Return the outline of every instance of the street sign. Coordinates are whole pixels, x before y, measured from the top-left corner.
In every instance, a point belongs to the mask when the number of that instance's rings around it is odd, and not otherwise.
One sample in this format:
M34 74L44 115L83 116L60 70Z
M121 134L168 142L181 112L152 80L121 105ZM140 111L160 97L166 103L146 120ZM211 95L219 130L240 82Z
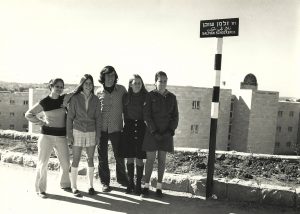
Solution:
M222 19L208 20L204 20L200 21L200 38L211 37L217 37L234 36L238 36L239 26L239 18L232 18L228 19Z

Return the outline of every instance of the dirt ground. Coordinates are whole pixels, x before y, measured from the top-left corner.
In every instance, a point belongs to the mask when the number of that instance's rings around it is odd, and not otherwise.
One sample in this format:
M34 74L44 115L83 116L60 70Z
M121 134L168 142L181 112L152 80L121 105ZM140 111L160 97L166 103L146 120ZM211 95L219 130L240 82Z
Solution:
M258 159L252 156L241 158L237 158L233 157L229 158L224 155L218 155L216 158L214 176L220 178L227 178L229 179L236 178L255 181L259 184L264 183L291 187L300 186L300 160L293 160L271 159ZM178 174L201 175L205 175L207 170L207 156L196 153L176 152L167 156L166 172ZM21 152L29 154L36 155L37 151L36 143L0 138L0 150L8 150L16 152ZM112 152L110 147L109 161L114 163L114 159L112 156ZM55 157L54 151L51 156Z

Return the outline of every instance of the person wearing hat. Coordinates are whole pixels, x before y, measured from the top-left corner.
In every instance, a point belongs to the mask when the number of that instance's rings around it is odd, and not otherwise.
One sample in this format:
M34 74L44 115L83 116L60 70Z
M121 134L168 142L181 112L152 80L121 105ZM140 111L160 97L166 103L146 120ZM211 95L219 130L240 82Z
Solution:
M121 85L117 84L118 78L117 72L115 71L114 67L108 65L103 68L100 73L99 81L103 86L99 92L98 95L100 101L101 115L102 119L101 128L101 137L97 148L99 156L98 157L99 163L98 170L103 192L107 192L111 190L110 185L110 172L108 162L108 140L110 140L113 150L114 155L116 162L116 174L117 182L122 185L128 187L128 178L125 169L125 165L124 158L119 157L119 145L121 141L121 131L123 127L123 115L122 99L123 95L127 92L125 87Z
M70 100L68 113L67 116L67 137L73 146L72 145L73 158L71 170L71 177L72 191L75 197L81 197L81 193L77 188L77 181L78 167L80 160L83 147L85 147L87 156L88 168L87 172L89 183L89 187L88 192L90 195L94 195L95 191L93 187L94 167L94 157L95 147L98 142L100 138L101 132L101 123L100 102L98 98L94 93L94 85L93 78L90 74L85 74L81 79L79 84L75 93Z

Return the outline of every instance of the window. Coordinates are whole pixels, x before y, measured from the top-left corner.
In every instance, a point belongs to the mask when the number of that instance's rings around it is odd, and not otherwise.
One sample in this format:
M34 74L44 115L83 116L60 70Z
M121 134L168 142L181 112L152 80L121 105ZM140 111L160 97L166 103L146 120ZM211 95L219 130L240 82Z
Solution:
M14 112L10 112L10 116L14 116Z
M282 117L283 115L283 111L278 111L278 117Z
M14 125L12 124L10 124L10 129L14 129Z
M192 104L192 109L200 109L200 101L193 101Z
M290 148L291 146L291 142L287 142L286 145L286 147Z
M294 116L294 112L292 111L289 112L289 117L293 117Z
M292 132L293 128L294 127L288 127L288 132Z
M279 148L280 146L280 142L276 142L275 144L275 148Z
M276 130L278 131L276 132L281 132L281 126L277 126Z
M197 125L191 125L191 134L198 134L199 126Z
M15 104L15 100L10 100L10 104L12 105Z
M28 100L24 100L23 103L24 105L28 105Z

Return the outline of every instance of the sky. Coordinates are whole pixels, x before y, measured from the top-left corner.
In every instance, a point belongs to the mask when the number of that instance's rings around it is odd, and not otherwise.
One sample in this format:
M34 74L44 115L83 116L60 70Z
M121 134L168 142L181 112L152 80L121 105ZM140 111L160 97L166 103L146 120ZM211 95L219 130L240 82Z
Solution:
M217 38L200 38L200 20L239 18L239 36L223 38L221 82L226 82L225 88L238 89L245 76L249 73L253 73L257 77L259 90L279 91L281 96L300 97L300 19L300 0L141 0L0 0L0 80L12 82L46 83L52 78L61 77L67 83L79 83L80 78L87 73L92 75L97 86L99 73L104 66L109 65L114 66L119 76L119 82L127 87L129 76L136 73L141 75L145 83L152 84L156 72L161 70L167 72L169 85L204 87L213 87L215 82L214 59L217 49Z

